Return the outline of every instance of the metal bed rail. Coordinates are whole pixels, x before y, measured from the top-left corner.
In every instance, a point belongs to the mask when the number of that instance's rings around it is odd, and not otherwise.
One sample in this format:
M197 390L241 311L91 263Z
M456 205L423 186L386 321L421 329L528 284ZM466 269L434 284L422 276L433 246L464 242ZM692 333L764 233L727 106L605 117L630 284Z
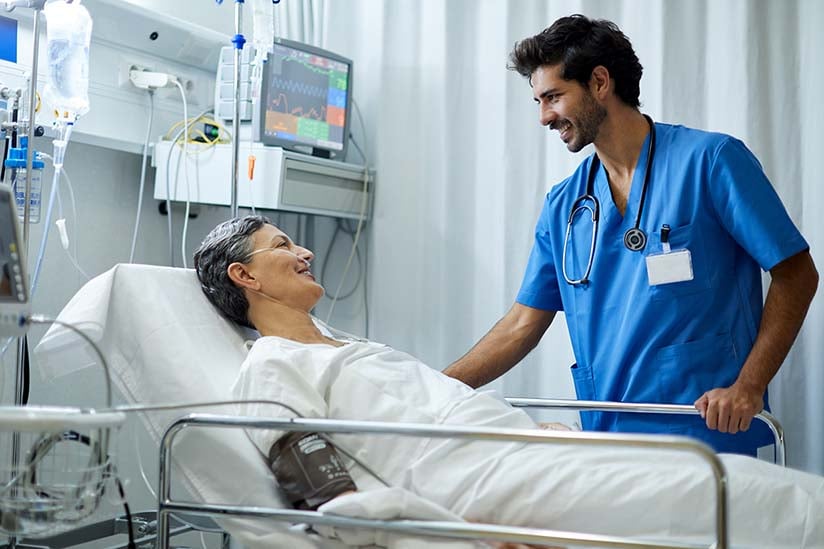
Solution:
M566 399L553 399L512 397L505 399L514 407L527 408L560 409L579 411L596 411L642 413L660 413L678 415L700 415L699 411L694 406L688 405L639 403L631 403ZM775 443L775 464L786 467L786 447L783 427L777 419L770 413L762 410L754 417L766 424L772 432Z
M421 424L298 418L274 419L206 414L191 414L175 421L166 431L161 441L158 500L158 549L169 549L169 535L170 514L177 512L208 516L260 517L293 523L303 523L352 528L365 528L431 537L484 540L546 545L595 546L620 549L639 548L675 549L702 548L728 549L728 530L727 473L718 456L705 444L687 437L677 436L551 431L437 426ZM643 541L622 537L544 529L445 521L356 519L317 512L249 506L215 504L173 500L171 493L172 451L174 440L179 433L189 427L204 428L247 428L326 433L360 433L534 443L594 446L616 446L642 448L662 448L695 454L706 461L713 474L716 497L716 520L715 543L710 545Z

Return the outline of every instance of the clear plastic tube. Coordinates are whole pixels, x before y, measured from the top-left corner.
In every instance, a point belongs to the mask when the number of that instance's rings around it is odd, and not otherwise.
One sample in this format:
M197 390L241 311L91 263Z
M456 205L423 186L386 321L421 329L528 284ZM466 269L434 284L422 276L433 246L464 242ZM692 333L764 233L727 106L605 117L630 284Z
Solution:
M188 117L188 106L184 88L179 81L175 80L175 84L178 88L180 92L183 105L183 123L184 127L183 150L184 172L184 179L186 186L186 205L181 242L181 251L183 268L187 268L187 260L186 243L191 201L191 193L188 170L188 163L189 159L188 154L189 130Z
M57 186L59 182L60 170L55 167L45 221L44 227L38 254L36 259L34 272L32 277L30 297L32 300L35 295L45 253L48 238L52 222L53 207L56 200Z
M134 259L136 244L139 230L145 184L146 169L149 144L154 114L154 90L148 90L150 106L149 118L143 146L143 152L141 164L141 172L138 196L138 204L136 214L135 224L130 252L129 259L129 263L133 263Z

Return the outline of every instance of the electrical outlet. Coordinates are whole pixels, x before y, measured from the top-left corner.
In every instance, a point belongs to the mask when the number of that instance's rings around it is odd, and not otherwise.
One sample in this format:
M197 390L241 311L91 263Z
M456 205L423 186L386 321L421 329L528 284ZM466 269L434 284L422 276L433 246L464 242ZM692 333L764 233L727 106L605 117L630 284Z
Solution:
M125 62L119 65L117 79L119 88L130 88L135 89L130 80L130 72L133 70L138 70L142 71L149 70L149 68L138 64Z

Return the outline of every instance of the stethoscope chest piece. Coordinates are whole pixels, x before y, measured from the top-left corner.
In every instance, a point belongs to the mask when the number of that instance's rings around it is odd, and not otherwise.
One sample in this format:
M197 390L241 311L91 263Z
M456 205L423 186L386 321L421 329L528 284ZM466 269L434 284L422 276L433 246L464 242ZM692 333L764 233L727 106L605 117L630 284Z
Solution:
M626 231L623 238L624 244L629 251L640 251L645 247L647 240L646 234L641 229L634 227Z

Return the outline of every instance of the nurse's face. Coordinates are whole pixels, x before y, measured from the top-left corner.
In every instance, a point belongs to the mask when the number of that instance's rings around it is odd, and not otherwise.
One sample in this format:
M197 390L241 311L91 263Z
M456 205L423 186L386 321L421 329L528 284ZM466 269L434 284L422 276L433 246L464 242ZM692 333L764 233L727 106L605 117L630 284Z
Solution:
M272 300L296 309L308 311L312 309L324 293L323 287L317 283L310 269L310 264L315 255L310 250L294 244L288 236L273 225L266 224L251 236L253 243L251 256L245 266L260 284L259 291Z
M539 119L541 124L559 132L561 140L565 143L569 151L577 152L596 140L600 126L607 114L606 108L599 104L588 88L584 87L577 80L566 80L562 77L563 64L540 66L531 76L534 99L539 105Z

